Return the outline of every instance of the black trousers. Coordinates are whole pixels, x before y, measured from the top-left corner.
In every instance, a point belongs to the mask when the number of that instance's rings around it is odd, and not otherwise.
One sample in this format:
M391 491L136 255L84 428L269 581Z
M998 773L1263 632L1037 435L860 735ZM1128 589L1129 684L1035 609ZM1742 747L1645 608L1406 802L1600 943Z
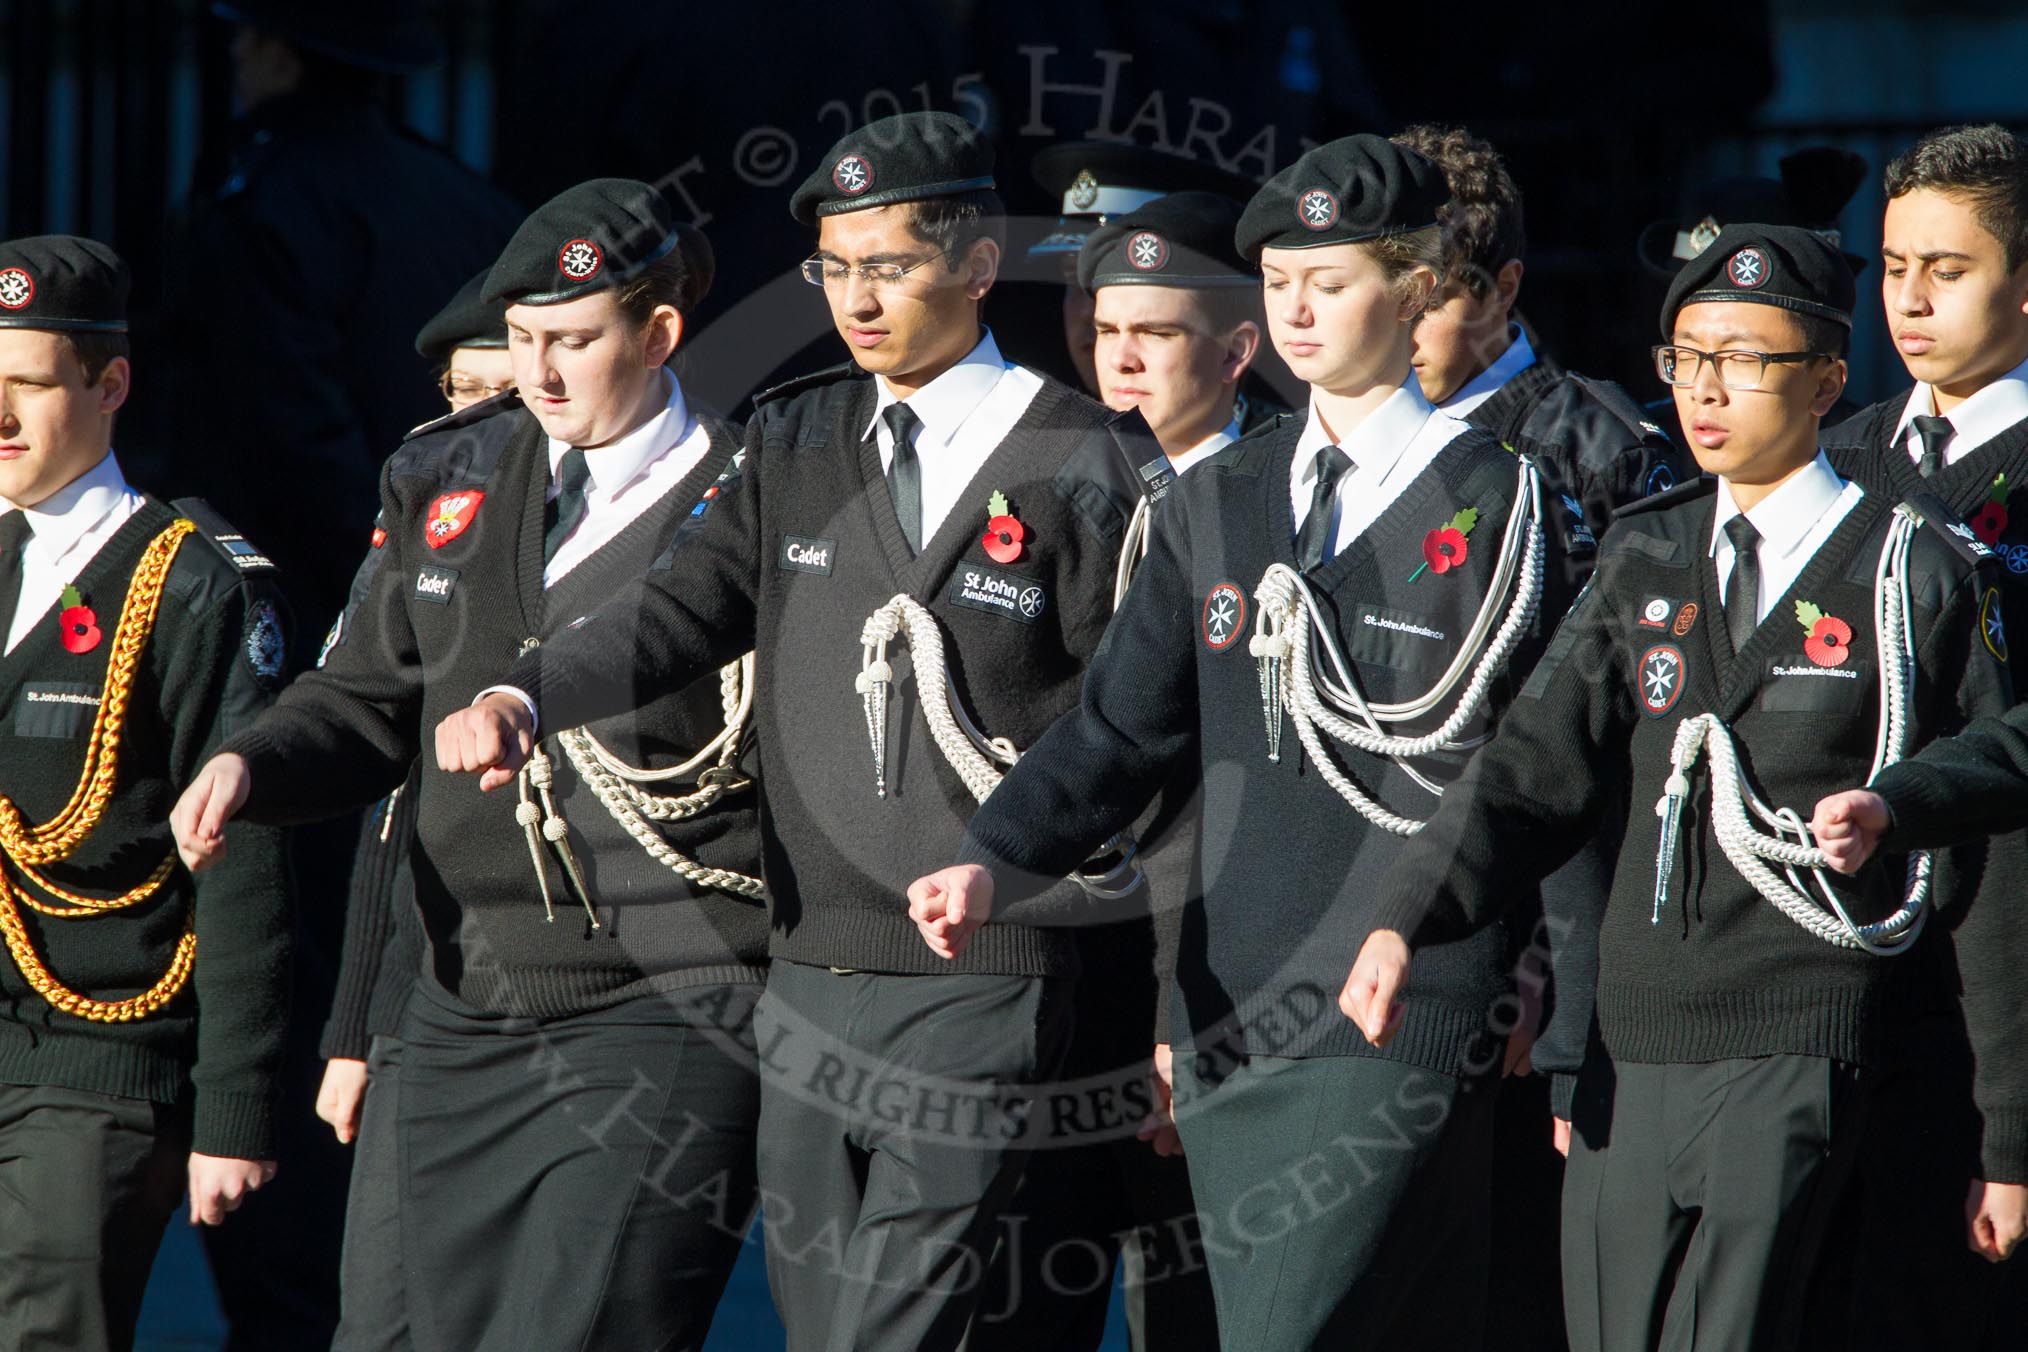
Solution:
M187 1110L155 1103L56 1087L0 1085L0 1346L12 1352L124 1352L132 1346L144 1289L166 1225L186 1194L190 1128Z
M908 976L847 972L776 960L754 1021L763 1077L759 1166L770 1286L792 1352L938 1351L957 1347L977 1306L1000 1217L1029 1149L1027 1134L1039 1086L1059 1065L1070 1030L1069 982L1025 977L965 975Z
M362 1125L344 1273L340 1352L519 1352L523 1349L700 1348L755 1208L754 1143L759 1098L748 1023L752 988L711 988L643 998L611 1010L540 1023L480 1018L454 1008L425 981L412 1001L397 1045L377 1044Z
M1816 1291L1802 1345L1816 1352L1896 1352L1909 1348L1950 1349L1954 1352L2000 1352L2020 1346L2028 1327L2028 1265L2018 1257L1996 1266L1968 1249L1965 1206L1970 1181L1979 1175L1980 1120L1972 1100L1973 1062L1961 1029L1948 1018L1929 1018L1909 1027L1910 1052L1901 1065L1880 1077L1871 1095L1858 1164L1832 1225L1837 1243L1828 1244L1816 1271Z
M1615 1064L1596 1048L1578 1082L1563 1202L1563 1266L1567 1326L1572 1352L1787 1352L1797 1346L1813 1266L1827 1222L1859 1150L1870 1087L1853 1067L1818 1057L1786 1055L1682 1065Z
M1220 1079L1178 1052L1176 1072L1179 1126L1189 1156L1223 1345L1234 1352L1307 1352L1314 1348L1412 1347L1424 1352L1477 1352L1484 1315L1494 1085L1371 1057L1252 1058Z
M1090 1352L1102 1343L1116 1266L1124 1262L1122 1294L1131 1346L1138 1352L1190 1352L1219 1346L1216 1315L1185 1158L1159 1156L1134 1133L1153 1108L1151 1051L1155 985L1152 928L1143 920L1091 927L1078 933L1082 972L1073 989L1074 1030L1062 1070L1036 1105L1043 1129L1004 1215L980 1308L965 1342L966 1352Z

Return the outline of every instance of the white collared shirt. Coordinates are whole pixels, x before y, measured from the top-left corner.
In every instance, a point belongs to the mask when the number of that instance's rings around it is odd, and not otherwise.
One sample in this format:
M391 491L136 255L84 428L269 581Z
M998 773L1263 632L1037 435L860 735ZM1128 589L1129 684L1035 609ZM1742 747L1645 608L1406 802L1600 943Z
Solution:
M32 534L23 551L21 590L4 650L10 652L41 620L45 613L108 542L140 508L144 498L126 483L115 455L109 451L96 465L31 508L24 509ZM0 499L0 512L12 506Z
M920 540L927 542L958 503L988 458L1026 412L1042 385L1041 378L1028 369L1005 361L989 328L965 357L904 400L899 400L882 377L875 381L878 393L874 415L866 430L877 437L884 472L893 464L893 439L883 415L888 406L905 401L921 422L913 443L921 470L922 519ZM974 495L980 530L984 531L990 484Z
M1821 450L1816 457L1745 514L1761 537L1756 552L1761 569L1756 624L1767 619L1772 609L1865 493L1858 484L1841 479ZM1732 574L1735 551L1723 527L1740 512L1727 481L1720 477L1709 554L1714 561L1721 599Z
M1427 468L1446 445L1469 429L1466 424L1439 411L1425 398L1414 374L1358 425L1342 432L1336 443L1353 462L1339 480L1333 499L1337 519L1328 556L1333 557L1376 521L1411 482ZM1306 424L1294 451L1290 481L1291 505L1296 532L1300 534L1316 484L1316 453L1333 441L1318 414L1313 395Z
M588 477L585 493L586 512L544 568L544 587L548 588L612 540L665 495L703 459L709 448L709 431L689 410L680 384L666 368L660 374L668 389L664 408L640 426L609 444L584 451ZM552 439L548 443L549 485L546 496L552 501L559 493L558 467L570 444Z
M1236 402L1232 420L1191 447L1170 459L1173 472L1179 475L1210 457L1240 438L1241 432L1239 420L1239 406Z
M1504 352L1486 369L1465 384L1439 407L1450 416L1462 419L1482 404L1508 382L1535 363L1536 355L1520 325L1510 325L1510 342Z
M2028 418L2028 360L1971 395L1947 415L1955 432L1944 448L1944 464L1953 464L2008 428ZM1891 444L1902 445L1912 459L1920 461L1921 441L1912 424L1915 416L1936 414L1933 386L1918 382L1909 395Z

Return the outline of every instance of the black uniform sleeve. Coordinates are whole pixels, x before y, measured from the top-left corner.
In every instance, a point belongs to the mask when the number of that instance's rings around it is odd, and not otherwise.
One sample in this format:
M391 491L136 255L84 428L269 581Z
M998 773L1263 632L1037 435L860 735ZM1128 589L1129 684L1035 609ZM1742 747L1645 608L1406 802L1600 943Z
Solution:
M628 712L667 690L680 688L753 649L762 569L762 431L764 412L748 423L742 470L698 529L669 560L592 615L574 620L516 662L500 683L523 693L536 708L541 728L567 728Z
M381 992L389 983L406 981L415 971L406 958L408 928L397 923L402 908L412 904L410 890L403 886L415 824L414 778L366 814L353 864L343 945L332 1007L320 1043L320 1057L365 1060L383 1001Z
M2028 875L2028 836L2016 831L1997 837L1981 850L1951 855L1952 873L1977 874L1970 896L1950 898L1951 909L1936 918L1949 926L1961 985L1961 1005L1975 1063L1973 1098L1983 1120L1981 1175L1991 1182L2028 1183L2028 926L2021 913L2021 888ZM1954 604L1946 606L1919 661L1924 672L1957 673L1956 701L1957 725L2006 712L2013 700L2005 667L1995 660L1982 636L1981 584L1976 580L1958 589Z
M1440 808L1392 866L1378 900L1374 928L1396 930L1418 947L1459 937L1490 923L1588 842L1598 819L1627 778L1626 751L1634 714L1602 588L1589 586L1562 624L1519 696L1506 710L1492 740L1478 751L1459 780L1446 789ZM1582 919L1551 912L1549 926L1582 925Z
M1999 716L1980 716L1956 736L1933 741L1913 757L1883 771L1870 785L1888 804L1893 821L1885 843L1900 850L1929 849L1964 843L2000 833L2028 828L2028 704L2020 704Z
M193 901L197 956L192 980L198 1004L193 1152L230 1158L269 1159L276 1155L276 1082L287 1028L293 916L283 834L269 827L237 822L228 828L229 851L220 863L193 878ZM280 599L265 578L246 577L190 619L166 670L161 695L161 715L171 730L171 768L177 782L188 782L220 743L268 705L271 698L249 639L258 627L280 622Z
M388 531L385 543L368 551L340 622L343 640L329 646L323 665L295 680L266 715L248 729L229 739L223 749L244 757L252 774L249 799L239 815L246 820L285 825L330 816L374 802L402 783L418 753L424 674L401 583L409 573L404 554L416 533L391 528L405 518L391 462L382 472L382 527Z
M1129 824L1173 775L1196 761L1198 724L1194 627L1180 512L1156 512L1150 549L1086 671L1079 705L1060 716L991 793L974 816L956 862L983 864L994 873L1001 910L1060 881L1108 837Z

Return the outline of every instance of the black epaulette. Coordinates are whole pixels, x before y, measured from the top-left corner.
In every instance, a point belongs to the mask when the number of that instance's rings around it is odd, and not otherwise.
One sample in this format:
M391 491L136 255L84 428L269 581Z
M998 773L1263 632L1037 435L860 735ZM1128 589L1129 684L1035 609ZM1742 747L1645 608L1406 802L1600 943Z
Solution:
M1637 440L1650 439L1672 446L1674 441L1662 426L1648 417L1645 411L1625 388L1616 382L1567 371L1568 378L1585 393L1594 404L1622 423Z
M1991 565L1997 557L1992 550L1948 505L1942 498L1932 492L1923 491L1910 494L1903 502L1917 515L1918 524L1929 528L1974 570Z
M1716 492L1717 480L1714 476L1700 475L1696 479L1624 505L1613 511L1612 520L1617 521L1638 515L1667 509L1683 503L1692 502Z
M789 379L754 395L752 401L756 411L764 405L809 389L855 377L866 376L866 372L855 363L849 361L835 366Z
M412 428L403 437L404 442L426 435L470 425L503 413L524 407L516 390L509 390Z
M171 505L178 515L193 522L202 536L241 574L257 574L277 571L274 562L236 530L218 512L202 499L192 497L174 500Z

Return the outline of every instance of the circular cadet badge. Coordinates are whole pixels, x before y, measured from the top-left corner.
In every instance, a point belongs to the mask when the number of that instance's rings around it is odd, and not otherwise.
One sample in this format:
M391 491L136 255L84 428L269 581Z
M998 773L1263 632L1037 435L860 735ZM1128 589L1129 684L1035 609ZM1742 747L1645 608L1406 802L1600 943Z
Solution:
M1134 269L1144 271L1158 271L1164 267L1169 255L1168 245L1160 235L1152 231L1140 231L1128 240L1128 261Z
M563 275L573 281L585 281L596 275L602 265L602 252L594 242L584 238L575 238L564 243L559 250L557 264Z
M1069 190L1069 200L1072 206L1080 211L1088 210L1096 201L1101 187L1096 178L1089 169L1081 169L1071 184Z
M1997 551L2011 572L2018 575L2028 574L2028 545L2017 544L2000 546Z
M1735 252L1727 262L1727 273L1734 285L1744 289L1754 289L1763 285L1768 278L1768 266L1766 257L1762 251L1754 247L1746 247Z
M1205 643L1214 651L1223 651L1233 646L1242 632L1246 613L1245 596L1235 584L1221 582L1209 592L1204 604L1202 620L1202 632Z
M10 311L22 309L31 301L35 293L34 280L28 272L18 267L9 267L0 271L0 307Z
M1664 463L1653 466L1649 471L1645 485L1647 494L1652 495L1666 491L1674 487L1676 482L1675 471L1671 465Z
M273 602L261 601L250 610L245 635L246 659L255 674L264 684L276 680L284 670L285 646L279 617Z
M869 163L861 155L853 154L841 158L834 168L832 179L839 191L849 196L858 196L869 190L873 181L873 172Z
M1339 216L1339 204L1336 196L1326 189L1320 187L1305 191L1297 201L1298 218L1304 226L1314 231L1321 231L1335 224Z
M1998 588L1988 587L1981 602L1979 619L1981 636L1989 652L2003 664L2008 661L2009 653L2005 634L2001 600Z
M1684 660L1680 649L1670 644L1657 644L1643 653L1637 666L1641 701L1649 716L1658 718L1666 715L1680 699L1684 682Z
M1644 608L1643 615L1643 622L1658 627L1663 624L1673 609L1671 602L1665 598L1658 597L1649 600Z
M1017 604L1024 617L1032 620L1040 616L1045 606L1045 595L1041 587L1032 585L1023 589L1018 595Z

